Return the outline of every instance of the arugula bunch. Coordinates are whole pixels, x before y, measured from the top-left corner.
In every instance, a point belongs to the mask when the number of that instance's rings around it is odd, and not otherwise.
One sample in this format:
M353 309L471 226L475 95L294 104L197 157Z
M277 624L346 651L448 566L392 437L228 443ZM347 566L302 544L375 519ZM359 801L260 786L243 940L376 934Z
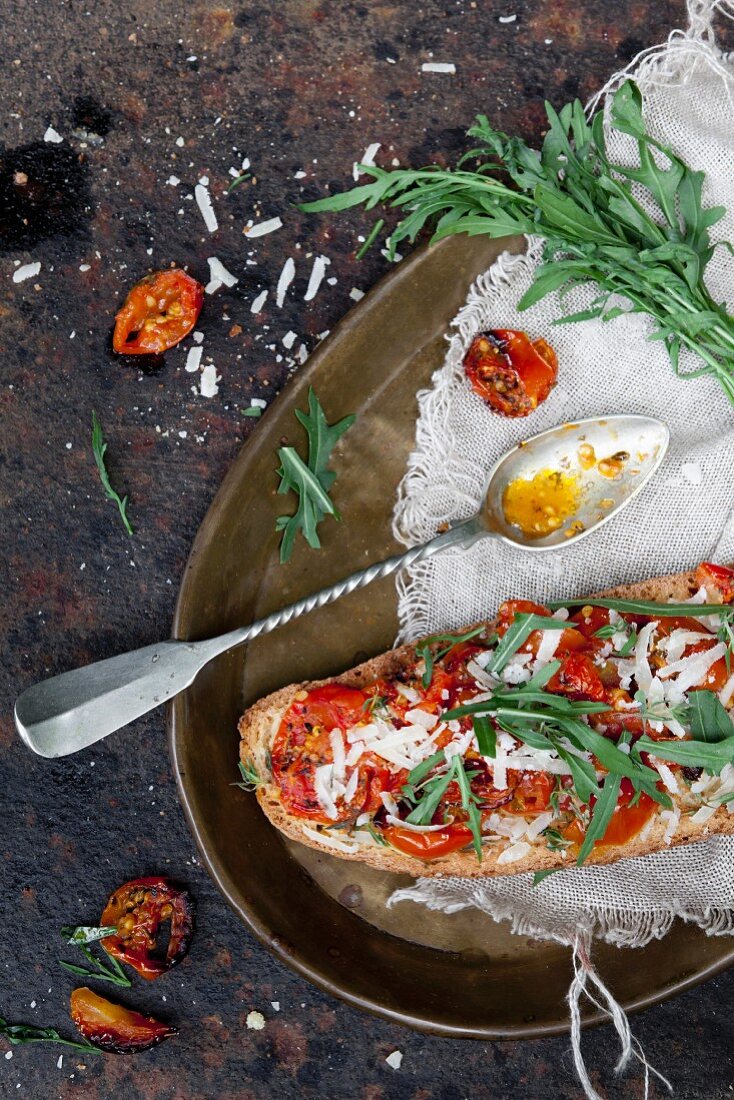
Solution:
M433 241L455 234L503 236L527 233L544 239L543 263L536 269L534 281L517 306L524 310L555 290L564 295L577 284L597 283L598 291L588 308L559 317L557 323L599 318L607 322L627 311L649 314L656 325L650 339L663 340L675 372L686 379L712 374L734 404L734 318L708 292L703 275L715 249L709 231L726 213L723 207L704 208L701 197L706 173L693 170L668 147L655 140L645 129L640 90L628 79L612 97L611 126L635 140L638 164L631 166L612 161L607 153L602 110L587 121L580 101L566 104L558 113L546 102L549 127L540 152L493 128L485 116L479 115L467 134L477 142L452 171L433 166L417 170L387 170L362 164L359 169L372 180L343 193L301 205L305 211L339 211L362 204L369 210L382 203L399 209L404 215L388 239L390 255L405 238L412 242L427 224L433 224ZM704 360L700 368L682 372L678 357L685 346Z
M337 475L327 467L334 445L354 422L357 417L349 415L333 425L328 424L322 407L313 389L309 387L309 413L297 409L295 415L306 430L308 439L308 457L305 463L293 446L282 446L278 452L281 464L278 472L281 479L277 493L282 494L292 491L298 495L298 506L294 515L281 515L276 522L276 530L283 532L280 548L280 561L285 564L290 558L297 533L301 531L309 546L318 549L320 545L317 527L328 513L338 520L341 518L329 496L329 492Z

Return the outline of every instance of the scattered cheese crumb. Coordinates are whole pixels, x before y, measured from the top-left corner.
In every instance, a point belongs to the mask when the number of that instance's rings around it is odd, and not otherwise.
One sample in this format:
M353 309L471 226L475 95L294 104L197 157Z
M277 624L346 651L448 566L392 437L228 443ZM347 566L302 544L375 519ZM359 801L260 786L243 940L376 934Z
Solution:
M200 392L202 397L211 398L215 396L219 391L218 382L222 380L217 374L214 364L207 364L202 371L200 382Z
M85 272L89 270L90 270L91 265L86 263L82 263L79 267L80 272Z
M176 140L175 144L179 147L183 147L185 143L183 137L179 136Z
M276 1011L280 1011L280 1002L278 1001L271 1001L272 1008Z
M249 238L257 238L271 233L281 228L283 224L281 218L277 216L273 218L245 228L244 233Z
M181 181L180 178L174 175L171 175L166 182L169 185L173 187L178 187Z
M295 276L295 265L293 259L289 257L285 262L278 281L276 293L276 305L280 308L282 308L287 290Z
M381 142L369 144L360 162L355 162L353 166L353 177L355 181L358 180L360 173L360 166L373 166L375 162L374 158L376 154L381 147Z
M195 330L192 335L195 343L200 344L203 342L204 335L201 331Z
M423 72L454 74L456 73L456 67L454 63L427 62L422 64L421 68Z
M203 348L200 346L194 346L189 349L185 365L185 370L190 373L194 373L199 370L203 352Z
M12 1059L13 1055L13 1051L12 1050L8 1050L5 1054L5 1058L8 1060Z
M350 291L349 296L353 301L357 302L361 300L364 296L364 292L354 286Z
M217 257L210 257L206 259L210 269L210 280L205 289L206 294L212 294L222 286L232 287L238 282L238 278L230 273Z
M255 314L259 313L262 309L268 296L268 290L265 289L254 299L251 305L251 313Z
M300 170L296 172L295 171L293 179L301 179L306 177L307 175L308 174L304 171Z
M194 192L196 201L205 223L207 230L211 233L217 232L218 227L218 221L212 205L211 199L206 185L203 181L208 178L202 176L202 180L195 187Z
M13 273L12 278L14 283L20 283L39 274L41 267L41 262L35 262L19 266Z
M267 403L264 399L258 398L250 398L250 407L264 409L267 407Z
M263 1030L265 1026L265 1019L262 1013L258 1011L252 1011L247 1014L246 1023L248 1029L257 1030Z
M385 1061L389 1066L395 1070L400 1069L403 1058L403 1052L396 1050L386 1057Z
M308 285L304 298L305 301L310 301L316 296L326 271L326 267L332 262L327 258L320 255L315 258Z
M502 24L509 24L514 22L518 19L516 14L512 14L507 16L498 16L498 22Z
M44 134L44 142L53 143L57 144L63 142L63 138L53 127L49 126Z
M297 334L291 330L283 336L282 343L286 349L291 349L294 343L297 338Z
M57 1061L57 1067L58 1069L62 1069L63 1065L63 1055L60 1055Z

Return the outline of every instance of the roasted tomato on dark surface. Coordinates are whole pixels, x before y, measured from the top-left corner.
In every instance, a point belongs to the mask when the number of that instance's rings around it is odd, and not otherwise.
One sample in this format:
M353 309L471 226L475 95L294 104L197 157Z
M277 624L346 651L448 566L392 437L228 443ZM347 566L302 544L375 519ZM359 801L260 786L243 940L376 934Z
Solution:
M178 344L195 326L203 305L204 291L200 283L178 268L147 275L130 290L124 303L116 316L113 338L113 351L122 354L159 354Z
M496 412L509 417L525 417L547 398L557 379L557 357L551 346L542 338L531 342L526 333L515 330L489 330L479 333L472 341L463 360L466 375L475 392Z
M700 564L696 570L695 579L698 584L706 588L709 602L715 602L730 603L734 601L734 570L727 567L706 562Z
M193 932L194 902L189 892L176 886L167 878L152 876L126 882L112 894L102 914L100 925L117 927L116 933L101 940L101 944L108 953L135 969L142 977L152 980L169 970L183 959L189 949ZM158 942L162 926L171 922L167 945Z
M107 1000L85 987L72 991L70 1002L70 1008L72 1020L85 1039L107 1053L130 1054L146 1050L177 1033L177 1029L156 1019Z

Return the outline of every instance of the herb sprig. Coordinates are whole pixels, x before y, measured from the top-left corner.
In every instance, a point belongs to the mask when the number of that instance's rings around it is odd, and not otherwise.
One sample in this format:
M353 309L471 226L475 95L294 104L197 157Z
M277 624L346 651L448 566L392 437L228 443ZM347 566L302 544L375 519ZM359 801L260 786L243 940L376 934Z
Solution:
M92 448L100 479L107 498L115 502L117 506L123 523L128 534L133 536L133 530L127 515L128 495L121 498L111 484L105 463L105 456L108 446L104 439L101 425L96 412L92 412Z
M86 1053L103 1054L102 1050L90 1043L68 1040L61 1037L56 1029L38 1027L33 1025L17 1024L11 1024L0 1016L0 1036L8 1040L11 1046L40 1042L51 1042L63 1045Z
M713 374L734 404L734 319L712 298L704 282L704 272L715 250L709 231L724 215L724 207L704 208L701 196L706 173L693 170L668 147L653 139L645 128L640 90L628 79L613 96L610 117L612 127L636 140L638 165L616 164L608 155L601 109L588 122L578 99L557 112L546 102L549 127L539 153L520 140L495 130L483 114L467 133L477 143L451 171L434 165L423 169L387 171L376 166L359 166L371 181L346 192L301 205L305 211L340 211L362 204L369 211L381 203L398 209L404 215L389 237L388 248L392 258L401 240L413 241L428 223L433 225L433 241L454 234L502 236L528 234L544 239L543 263L535 270L533 283L518 304L525 310L554 290L564 295L577 284L597 283L598 292L587 308L558 318L558 323L598 318L608 322L626 312L649 314L656 326L650 339L663 340L675 373L684 379ZM679 363L681 348L692 349L703 361L702 367L682 372Z
M308 457L306 463L292 446L281 447L278 452L281 464L279 469L280 481L278 493L296 492L299 506L293 515L281 515L276 522L276 530L281 531L280 560L283 564L290 559L297 534L301 531L309 546L318 550L321 545L317 530L318 526L328 513L338 520L341 518L328 494L337 475L327 467L334 445L356 420L352 414L332 425L328 424L322 407L314 391L309 388L309 413L297 409L295 415L306 430L308 441Z
M58 963L67 971L76 975L101 981L128 988L133 985L115 957L105 952L104 961L94 955L89 945L115 932L117 928L83 926L73 927L64 926L61 930L62 935L68 944L78 947L81 952L91 965L91 969L61 960Z

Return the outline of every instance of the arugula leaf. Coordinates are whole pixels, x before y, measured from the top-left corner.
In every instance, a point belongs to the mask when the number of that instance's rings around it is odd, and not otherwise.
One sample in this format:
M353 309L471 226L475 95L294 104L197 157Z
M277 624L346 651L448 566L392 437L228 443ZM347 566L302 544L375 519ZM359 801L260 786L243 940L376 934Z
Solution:
M132 984L115 957L104 952L104 962L93 954L89 944L115 932L116 928L99 928L83 926L74 927L64 926L61 931L68 944L77 946L87 960L91 964L91 968L84 967L59 959L59 964L67 971L78 976L89 977L123 987L130 988Z
M318 526L328 513L339 521L340 517L328 494L337 475L327 467L334 445L356 420L353 414L332 425L328 424L323 410L314 391L309 388L309 413L297 410L295 415L306 430L308 439L308 459L306 463L292 446L281 447L278 452L280 460L278 493L295 492L298 497L298 506L294 515L281 515L276 522L276 530L283 532L280 548L280 560L282 564L290 559L297 534L301 531L309 546L317 550L321 546L317 531Z
M718 615L725 619L734 618L734 605L677 603L661 603L653 601L631 600L596 597L591 598L585 597L550 602L549 606L554 609L588 605L596 607L606 608L641 616L658 617L701 616Z
M452 759L455 766L455 774L461 795L462 808L467 812L469 825L473 836L473 845L480 864L482 860L482 846L481 815L477 805L477 797L471 792L470 780L467 774L463 760L457 755Z
M617 804L622 776L609 774L605 779L599 795L592 810L591 819L585 833L584 839L577 856L577 865L581 866L591 852L595 843L603 838Z
M434 664L448 654L454 647L467 641L483 633L486 629L483 624L462 635L442 634L429 637L416 647L415 652L417 657L424 660L425 670L422 676L422 686L426 691L430 686L432 679ZM434 654L431 649L432 645L439 642L448 642L447 646Z
M715 775L720 773L725 764L734 762L734 735L715 742L698 740L658 741L643 735L636 743L635 747L638 752L647 752L664 761L677 763L690 767L702 767L708 774Z
M559 867L557 868L552 868L535 872L534 874L532 883L533 887L537 886L542 881L549 876L563 869Z
M496 732L488 718L480 715L475 715L473 719L473 727L480 753L485 757L495 758L496 754Z
M408 816L407 821L412 824L423 825L430 823L446 790L451 782L456 776L458 756L454 756L446 771L435 777L424 787L424 795Z
M55 1028L43 1028L32 1025L18 1024L10 1024L4 1018L0 1017L0 1036L4 1037L13 1046L38 1042L52 1042L89 1053L100 1054L104 1053L101 1049L85 1041L79 1042L65 1039L61 1037Z
M100 479L107 498L116 503L123 523L128 534L132 536L133 530L127 515L127 510L128 497L121 498L111 485L105 463L105 456L108 444L104 442L102 429L97 414L93 410L92 417L92 448Z
M715 743L734 736L734 722L716 694L706 689L701 689L689 693L689 719L693 738L704 742Z
M381 202L398 210L403 218L389 235L389 254L394 258L397 245L406 239L412 242L427 225L433 225L433 241L454 234L501 236L524 233L544 238L543 263L536 268L535 280L519 304L526 309L551 293L562 294L582 282L596 282L599 293L589 307L558 319L562 323L597 317L609 320L627 311L648 314L654 322L653 338L662 339L677 377L694 378L708 373L717 379L730 402L734 404L734 319L710 296L704 272L715 251L709 231L726 212L721 208L705 209L702 204L704 172L694 170L646 131L640 88L627 79L612 96L610 125L635 139L637 155L635 164L612 163L604 134L604 109L587 121L580 101L565 104L558 113L546 102L548 128L540 154L518 139L495 130L486 116L479 115L468 133L474 144L452 171L435 165L416 170L362 167L370 181L346 192L301 205L307 211L341 211L361 204L369 211ZM695 352L703 362L699 369L681 373L678 357L683 346ZM376 226L360 255L380 232Z
M562 630L566 629L566 624L546 616L526 613L518 613L502 638L486 670L493 675L498 675L505 666L513 654L525 643L532 632L537 629L543 630L547 629Z

